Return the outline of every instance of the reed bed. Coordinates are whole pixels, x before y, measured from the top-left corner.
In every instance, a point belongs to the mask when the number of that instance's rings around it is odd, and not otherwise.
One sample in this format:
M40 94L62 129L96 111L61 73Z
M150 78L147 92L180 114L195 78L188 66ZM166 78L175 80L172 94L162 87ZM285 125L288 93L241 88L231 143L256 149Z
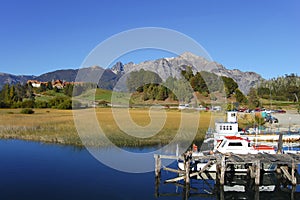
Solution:
M35 113L30 115L20 114L20 109L0 109L0 138L5 139L18 139L36 141L48 143L57 143L61 144L81 146L83 145L77 132L74 123L72 111L68 110L42 109L35 109ZM96 108L96 115L100 125L106 136L110 141L118 146L130 146L134 147L143 146L152 146L168 144L174 137L176 135L181 122L181 112L177 110L166 110L166 120L160 131L152 137L141 138L128 135L120 129L114 118L111 108ZM194 140L198 144L202 142L205 136L206 131L209 125L214 118L210 112L204 112L200 114L197 112L186 112L185 125L186 137L180 138L183 140L187 140L190 132L194 131L189 129L189 124L195 124L192 120L199 119L199 126L196 132L196 136ZM129 109L130 116L133 122L142 127L150 124L151 122L148 109ZM104 145L101 142L94 141L89 144L94 146ZM134 127L132 127L132 131L134 131ZM131 131L130 126L128 131Z

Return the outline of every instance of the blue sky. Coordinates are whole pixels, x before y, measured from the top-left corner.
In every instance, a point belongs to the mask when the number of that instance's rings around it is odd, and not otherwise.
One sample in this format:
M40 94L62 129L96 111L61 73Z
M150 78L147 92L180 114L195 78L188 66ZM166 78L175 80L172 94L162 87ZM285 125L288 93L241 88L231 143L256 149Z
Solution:
M299 57L300 51L300 1L255 0L251 1L238 0L218 1L214 0L176 1L143 1L137 0L127 1L100 0L102 1L82 0L47 0L42 1L36 0L0 0L0 72L16 74L32 74L37 75L58 69L78 68L91 50L101 42L113 35L129 29L144 27L160 27L172 29L183 33L194 39L204 47L213 59L231 70L235 68L245 71L254 71L260 74L265 78L269 78L291 73L300 74L300 61ZM168 55L160 51L144 57L134 56L121 60L125 62L130 60L137 62L159 58Z

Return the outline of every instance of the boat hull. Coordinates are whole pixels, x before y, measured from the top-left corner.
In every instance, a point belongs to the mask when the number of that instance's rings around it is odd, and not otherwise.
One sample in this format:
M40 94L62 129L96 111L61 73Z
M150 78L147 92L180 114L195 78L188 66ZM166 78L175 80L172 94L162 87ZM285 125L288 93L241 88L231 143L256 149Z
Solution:
M279 135L277 134L262 134L254 135L244 134L240 136L243 137L245 137L251 141L270 141L270 142L274 141L278 141L279 139ZM299 134L296 134L292 135L283 135L282 140L285 142L293 142L300 141L300 136Z
M242 164L235 164L237 165L233 165L227 166L226 171L227 172L237 172L246 173L248 172L248 168L246 165ZM208 162L197 162L197 161L190 164L190 170L194 172L199 171L200 171L206 166ZM276 164L264 164L262 169L266 172L273 172L276 170L277 166ZM204 171L206 172L216 172L217 170L216 164L213 164ZM181 170L185 170L184 164L182 161L178 161L178 168Z

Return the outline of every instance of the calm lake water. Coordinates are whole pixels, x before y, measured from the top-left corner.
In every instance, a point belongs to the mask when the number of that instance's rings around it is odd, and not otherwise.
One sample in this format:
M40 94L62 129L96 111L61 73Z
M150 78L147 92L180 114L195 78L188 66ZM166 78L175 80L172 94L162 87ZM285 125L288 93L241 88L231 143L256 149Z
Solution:
M152 199L166 200L171 199L185 199L185 190L178 184L163 184L163 179L160 184L158 189L155 185L155 181L154 172L136 174L120 172L110 168L102 164L92 157L87 150L73 147L38 143L15 140L0 140L0 199L71 199L75 200L88 199ZM214 187L214 182L210 180L204 181L192 180L192 188L189 199L253 199L259 197L258 199L300 199L300 188L296 187L293 193L291 187L278 185L273 192L262 191L256 194L254 188L249 186L243 187L238 185L245 184L244 178L238 177L233 177L229 182L229 186L220 191ZM275 176L268 176L266 179L271 189L277 181ZM174 173L162 171L162 176L164 179L176 176ZM131 149L131 151L149 151L149 149L142 149ZM247 188L248 192L243 194L240 190ZM239 190L235 192L231 190Z

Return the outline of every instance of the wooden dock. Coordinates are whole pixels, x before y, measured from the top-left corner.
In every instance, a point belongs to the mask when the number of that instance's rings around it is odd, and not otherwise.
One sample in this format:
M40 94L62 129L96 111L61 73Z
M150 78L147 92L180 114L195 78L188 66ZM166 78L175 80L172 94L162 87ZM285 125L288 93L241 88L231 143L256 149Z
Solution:
M245 155L229 154L222 154L218 153L216 154L197 157L192 157L190 151L181 156L161 155L154 155L155 161L155 175L158 179L160 176L161 169L176 173L179 175L174 178L166 180L167 183L181 181L179 180L184 180L186 185L190 183L190 178L195 177L193 176L201 177L201 174L207 172L207 170L212 164L216 164L216 184L224 185L225 181L225 173L228 173L228 168L238 165L240 166L243 165L247 167L247 172L251 178L255 180L255 185L260 185L260 177L263 172L264 174L264 165L268 165L273 164L277 166L275 173L279 174L289 181L291 185L296 185L297 183L296 175L297 173L298 164L300 164L300 154L249 154ZM162 168L161 159L172 159L176 160L180 159L184 161L185 170L174 169L166 167ZM204 159L209 161L200 171L192 172L190 169L190 163L194 160L198 159ZM234 174L234 171L230 172Z
M192 157L190 151L181 156L162 155L155 154L155 196L182 196L184 200L186 200L190 197L202 197L209 198L216 197L221 200L225 200L226 196L236 195L239 199L241 195L256 200L267 198L266 199L270 198L264 189L259 189L269 187L264 185L267 181L269 185L274 186L274 190L269 192L274 195L281 195L280 191L289 192L291 200L299 199L300 193L296 191L296 185L300 183L300 177L297 170L300 163L300 154L250 154L246 155L228 154L220 154L220 153L198 157ZM234 176L241 177L240 173L236 173L232 171L227 170L234 165L242 165L247 166L247 171L243 172L243 177L245 177L244 193L239 192L235 193L230 192L226 192L227 184L230 184ZM164 184L172 184L183 189L181 194L177 193L160 193L161 170L174 173L176 174L176 176L168 179L164 179ZM185 168L184 170L162 166L162 159L183 160ZM193 159L203 159L208 160L207 164L199 171L194 172L190 170L190 164ZM202 193L201 189L192 186L198 186L198 184L194 185L195 181L200 181L206 185L205 188L210 188L208 192ZM276 164L276 169L272 172L267 172L263 170L265 164ZM208 172L209 167L214 164L216 164L217 172ZM213 186L209 180L213 179L214 184ZM272 176L273 178L266 178L270 176ZM196 179L192 181L191 179Z

